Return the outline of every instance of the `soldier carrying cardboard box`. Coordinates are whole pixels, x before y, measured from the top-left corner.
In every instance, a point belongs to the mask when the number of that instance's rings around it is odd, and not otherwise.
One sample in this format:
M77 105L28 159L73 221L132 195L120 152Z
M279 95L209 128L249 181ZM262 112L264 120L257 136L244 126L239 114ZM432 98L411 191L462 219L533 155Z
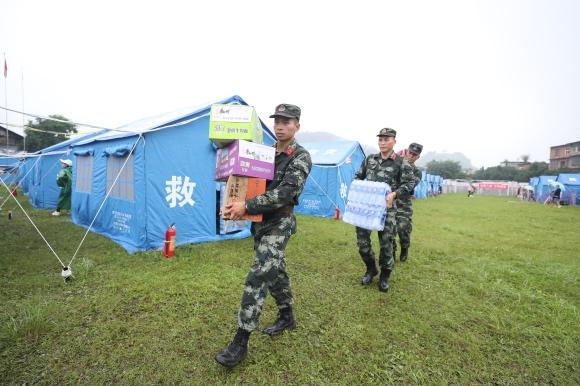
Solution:
M277 139L275 161L274 179L267 183L265 193L243 202L235 202L225 205L222 209L222 214L226 219L237 220L247 214L263 214L263 222L253 222L251 230L254 237L255 260L247 276L238 315L238 330L232 342L220 353L215 356L216 361L226 367L232 368L243 359L247 351L250 333L257 328L266 294L270 292L275 299L279 311L277 321L262 331L269 335L277 335L285 329L293 329L295 325L292 307L293 297L287 272L284 252L291 235L296 232L296 221L293 211L312 167L311 157L307 150L298 144L294 138L300 127L299 121L301 113L300 107L289 104L279 104L271 117L275 119L274 130Z

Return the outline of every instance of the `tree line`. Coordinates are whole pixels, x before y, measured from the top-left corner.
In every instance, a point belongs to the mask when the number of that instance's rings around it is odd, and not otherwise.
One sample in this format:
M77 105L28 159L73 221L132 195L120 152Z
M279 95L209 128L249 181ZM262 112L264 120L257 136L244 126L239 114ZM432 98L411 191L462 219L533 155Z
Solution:
M578 172L578 169L567 169L549 170L548 163L544 162L531 162L528 169L522 170L509 166L497 166L485 168L483 167L472 173L468 173L463 170L459 162L447 160L448 161L430 161L426 166L426 171L430 174L439 175L446 179L461 179L484 180L503 180L523 182L528 182L530 178L542 175L557 175L561 173L572 172Z
M29 121L25 128L26 138L26 152L34 152L64 141L69 139L70 135L78 132L75 124L62 115L51 115L47 118L53 118L51 119L36 118L35 121Z

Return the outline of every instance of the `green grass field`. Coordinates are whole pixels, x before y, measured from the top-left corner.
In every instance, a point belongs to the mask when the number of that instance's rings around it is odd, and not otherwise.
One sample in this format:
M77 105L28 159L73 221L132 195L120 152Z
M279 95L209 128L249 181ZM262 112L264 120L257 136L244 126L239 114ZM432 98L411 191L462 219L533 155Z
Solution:
M358 283L365 268L358 256L353 226L335 220L299 217L299 230L287 248L287 263L293 286L298 329L273 339L259 332L252 334L248 356L236 369L227 372L212 359L232 338L245 275L253 259L251 239L178 247L176 259L165 260L159 251L129 255L107 239L91 233L73 264L75 279L66 285L60 277L60 265L22 214L10 201L0 213L0 384L134 384L267 384L498 384L535 384L580 385L580 207L556 208L495 197L448 195L416 202L411 257L407 263L397 263L389 294L380 293L375 284L365 288ZM66 217L52 218L47 210L30 212L57 252L69 262L85 230L72 224ZM274 299L268 298L261 321L263 327L276 319ZM8 221L6 209L14 209L14 220Z

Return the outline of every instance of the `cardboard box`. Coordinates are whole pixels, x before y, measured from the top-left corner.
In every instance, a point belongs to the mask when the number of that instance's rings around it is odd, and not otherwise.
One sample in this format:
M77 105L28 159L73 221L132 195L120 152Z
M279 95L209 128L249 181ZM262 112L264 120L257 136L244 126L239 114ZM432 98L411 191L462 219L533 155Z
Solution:
M225 196L225 204L242 201L243 202L266 192L266 180L261 178L257 178L234 176L230 176L227 181ZM261 222L263 218L263 214L253 215L245 214L243 219L255 222Z
M275 148L270 146L250 142L243 140L236 140L226 148L218 149L216 153L216 167L215 178L217 181L226 180L230 175L260 178L272 180L274 175L275 159Z
M261 124L256 112L252 106L232 104L225 105L221 104L216 104L211 106L209 129L209 139L219 148L225 147L235 140L240 139L247 140L259 144L263 143L263 132Z
M250 222L246 220L227 220L222 217L218 214L217 216L218 220L216 227L216 234L224 235L229 234L233 234L238 233L244 230L249 229ZM226 182L219 182L216 184L217 190L217 197L215 198L219 200L219 209L225 205Z

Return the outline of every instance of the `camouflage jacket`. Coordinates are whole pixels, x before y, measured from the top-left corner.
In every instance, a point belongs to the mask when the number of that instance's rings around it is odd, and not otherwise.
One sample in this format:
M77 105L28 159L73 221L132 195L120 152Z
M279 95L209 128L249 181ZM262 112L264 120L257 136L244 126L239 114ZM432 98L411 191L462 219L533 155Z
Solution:
M277 153L275 157L275 165L274 180L268 181L265 193L247 201L246 202L246 211L250 214L266 214L265 219L275 217L281 217L291 214L292 207L298 204L298 199L303 190L307 178L312 167L312 163L310 155L306 149L293 140L285 152Z
M380 153L370 155L366 157L361 166L355 175L355 179L381 182L385 182L389 184L392 190L396 192L398 199L407 199L411 194L415 185L415 177L411 166L405 158L393 152L388 158L383 160Z
M421 171L416 167L416 165L409 163L412 169L414 180L413 189L410 196L406 198L402 199L397 199L397 206L402 206L406 204L411 206L411 198L414 194L414 190L415 188L419 183L421 181L422 175Z

